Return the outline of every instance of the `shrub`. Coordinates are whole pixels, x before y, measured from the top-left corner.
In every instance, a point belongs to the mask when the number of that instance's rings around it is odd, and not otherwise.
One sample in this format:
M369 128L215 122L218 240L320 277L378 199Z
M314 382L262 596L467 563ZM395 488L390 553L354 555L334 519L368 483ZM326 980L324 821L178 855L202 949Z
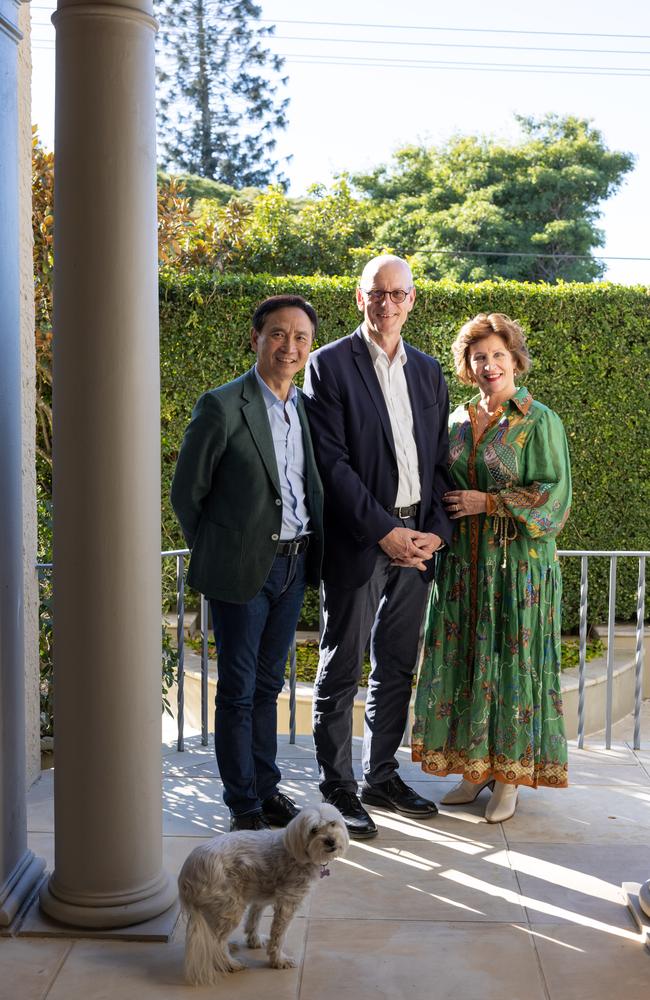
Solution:
M453 405L469 396L452 372L450 345L461 323L480 311L502 311L520 321L527 333L534 366L525 380L533 395L557 411L565 423L572 458L574 502L572 514L559 542L565 549L648 549L649 545L647 512L650 504L650 483L647 442L650 429L647 387L650 383L650 293L648 288L593 284L534 284L500 281L477 284L420 281L416 305L404 333L411 344L439 357L448 380ZM332 341L351 332L359 323L352 278L320 277L219 276L201 273L179 277L169 273L160 278L163 547L173 549L184 543L168 499L170 483L182 435L197 397L204 391L244 372L254 361L248 346L250 319L256 304L268 295L290 290L309 297L320 317L319 344ZM603 559L590 565L589 605L591 622L606 618L608 567ZM636 561L620 562L617 616L630 619L636 610ZM564 628L577 625L579 560L565 561ZM306 603L302 620L317 628L317 601L312 593ZM174 587L171 564L165 574L166 597L171 604Z

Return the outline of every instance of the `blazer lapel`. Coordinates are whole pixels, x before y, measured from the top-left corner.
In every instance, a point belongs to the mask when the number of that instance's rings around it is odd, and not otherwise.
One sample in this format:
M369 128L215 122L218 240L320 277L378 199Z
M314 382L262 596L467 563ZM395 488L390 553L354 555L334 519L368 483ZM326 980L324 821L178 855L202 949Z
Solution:
M351 341L352 350L358 370L377 410L386 438L394 457L396 456L394 440L388 412L382 391L375 371L370 353L361 333L360 326L352 336Z
M245 401L242 410L243 415L267 472L279 495L281 491L274 446L265 402L258 384L255 372L251 369L244 380L242 396Z

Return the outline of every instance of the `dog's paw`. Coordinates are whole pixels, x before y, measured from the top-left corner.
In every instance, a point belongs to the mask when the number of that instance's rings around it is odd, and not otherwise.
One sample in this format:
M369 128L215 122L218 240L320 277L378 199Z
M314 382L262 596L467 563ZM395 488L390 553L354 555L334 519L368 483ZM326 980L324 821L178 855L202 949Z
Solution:
M241 962L231 956L230 960L227 966L224 971L228 973L233 973L241 971L245 969L245 965Z
M260 935L255 932L246 936L246 944L249 949L258 949L265 948L268 943L268 936L264 935Z
M286 969L295 968L297 964L295 960L290 956L284 953L280 953L279 955L269 956L269 963L272 969Z

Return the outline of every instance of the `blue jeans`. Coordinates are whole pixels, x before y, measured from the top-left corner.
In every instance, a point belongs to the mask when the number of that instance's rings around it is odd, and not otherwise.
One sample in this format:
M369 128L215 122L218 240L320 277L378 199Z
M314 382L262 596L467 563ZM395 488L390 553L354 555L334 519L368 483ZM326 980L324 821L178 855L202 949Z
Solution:
M276 763L277 743L277 698L283 686L286 661L299 616L305 588L305 553L296 556L275 558L265 584L255 597L241 605L214 599L210 601L218 660L218 672L215 719L215 750L220 774L224 787L224 801L234 816L261 810L262 801L276 792L281 775Z

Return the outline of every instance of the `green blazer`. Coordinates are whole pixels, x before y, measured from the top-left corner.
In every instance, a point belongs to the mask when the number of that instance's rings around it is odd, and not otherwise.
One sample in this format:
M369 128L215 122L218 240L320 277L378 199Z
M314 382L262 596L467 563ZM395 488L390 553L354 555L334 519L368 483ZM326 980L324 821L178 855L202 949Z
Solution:
M245 603L257 594L265 582L276 554L282 522L282 500L273 441L265 403L253 369L235 380L203 394L196 403L180 449L171 490L171 501L191 553L187 583L207 597L237 603ZM312 533L307 551L307 580L316 586L319 582L323 547L322 513L323 497L302 396L299 390L297 410L302 428L306 466L306 486Z

